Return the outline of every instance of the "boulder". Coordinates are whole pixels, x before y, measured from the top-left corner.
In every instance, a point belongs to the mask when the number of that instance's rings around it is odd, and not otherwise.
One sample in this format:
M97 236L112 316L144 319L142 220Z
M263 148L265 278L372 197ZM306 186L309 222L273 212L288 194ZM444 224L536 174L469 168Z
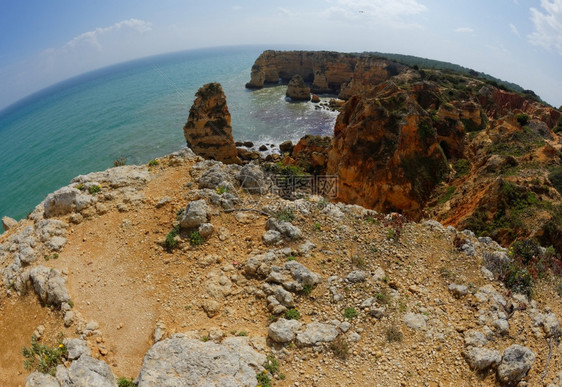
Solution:
M2 220L2 224L5 231L7 231L15 227L16 227L18 222L14 219L7 216L3 216L1 222Z
M312 322L306 326L305 330L297 334L296 339L297 344L304 346L314 346L322 343L334 341L337 337L339 333L337 328L333 325L316 322Z
M301 328L302 324L296 320L288 320L281 318L270 325L268 329L268 336L274 341L278 343L284 343L292 341L295 337L296 331Z
M43 373L36 371L29 375L26 379L25 387L60 387L59 383L55 377L48 374Z
M265 355L258 353L249 346L247 337L226 338L220 344L187 338L179 333L170 338L157 342L144 356L142 367L137 378L138 387L155 386L257 386L256 374L260 372L266 359Z
M477 347L471 347L462 353L466 360L469 365L474 369L478 371L482 371L488 369L488 368L497 366L501 360L501 356L500 351Z
M497 370L498 377L500 381L509 385L515 385L525 376L531 367L536 357L534 353L529 349L523 346L515 344L507 348L504 352L500 363Z
M60 189L48 195L44 202L44 213L46 218L65 215L74 212L79 212L95 202L95 197L84 193L78 189L67 186Z
M291 154L293 150L294 146L292 142L293 141L287 140L283 142L279 145L280 152L287 153Z
M57 367L56 379L64 386L79 386L114 387L118 385L116 379L107 363L93 358L89 355L84 354L78 359L72 362L68 370L61 366Z
M228 109L225 95L219 83L210 83L203 86L197 91L195 100L190 110L188 120L184 127L184 136L189 147L197 154L203 157L220 161L229 164L233 163L240 164L241 161L237 154L237 150L232 136L231 117Z
M188 204L184 212L180 221L180 228L190 229L198 227L210 220L209 209L204 199L199 200L193 201Z
M415 330L424 329L425 329L426 326L427 316L426 316L422 314L416 314L409 312L404 315L404 323L410 328Z
M277 231L287 238L293 240L302 238L302 233L300 229L289 222L285 221L280 221L275 218L269 218L266 224L266 230L273 230Z
M32 283L35 292L43 303L60 307L61 304L70 300L70 296L68 292L66 284L67 282L66 277L64 277L58 269L52 269L42 266L38 266L31 269L26 272L22 273L22 277L28 277Z

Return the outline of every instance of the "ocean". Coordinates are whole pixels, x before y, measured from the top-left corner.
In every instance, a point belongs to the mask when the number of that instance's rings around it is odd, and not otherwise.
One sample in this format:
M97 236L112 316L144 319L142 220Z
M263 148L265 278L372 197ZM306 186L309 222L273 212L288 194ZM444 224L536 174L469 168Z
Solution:
M143 164L154 158L174 152L184 146L183 128L196 92L203 84L216 81L222 84L232 118L233 136L236 141L252 141L257 145L268 143L278 144L285 140L296 141L305 134L332 135L337 113L318 109L311 103L290 103L285 98L286 86L279 85L256 90L245 89L244 85L250 78L251 65L266 47L245 46L201 49L156 56L116 65L82 75L52 86L24 99L0 112L0 217L9 216L18 220L24 217L51 192L67 184L75 176L109 168L117 158L125 157L128 164Z

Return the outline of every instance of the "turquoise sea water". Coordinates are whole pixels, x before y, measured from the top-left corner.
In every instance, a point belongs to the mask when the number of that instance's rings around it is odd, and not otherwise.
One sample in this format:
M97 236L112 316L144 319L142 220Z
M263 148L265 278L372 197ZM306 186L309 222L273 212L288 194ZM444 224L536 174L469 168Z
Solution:
M141 164L184 147L183 128L197 89L205 83L216 81L222 84L232 118L234 140L249 140L257 143L279 143L287 139L296 141L306 133L332 135L336 113L315 109L312 103L289 103L284 98L285 86L270 87L253 91L245 89L244 84L249 80L251 65L265 47L231 47L195 50L147 58L114 66L83 75L46 89L0 112L0 217L5 215L18 219L26 216L47 194L68 183L75 176L111 167L115 159L125 156L128 164Z

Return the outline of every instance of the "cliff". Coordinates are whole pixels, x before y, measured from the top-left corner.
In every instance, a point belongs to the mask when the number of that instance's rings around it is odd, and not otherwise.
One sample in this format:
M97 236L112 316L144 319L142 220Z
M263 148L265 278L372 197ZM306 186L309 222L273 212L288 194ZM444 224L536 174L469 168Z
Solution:
M252 67L250 81L246 84L246 88L260 88L267 84L276 84L280 81L289 82L294 75L300 75L304 81L311 84L311 92L316 93L323 93L340 94L340 98L346 99L372 85L384 81L406 69L406 67L394 62L370 56L362 56L358 54L347 54L335 52L319 51L282 51L266 50L258 57Z
M522 380L531 385L558 384L558 371L562 366L558 338L562 302L545 280L509 283L504 277L504 264L514 262L514 255L491 240L433 222L414 223L397 214L387 215L355 205L333 204L315 194L293 201L280 199L270 177L256 164L243 166L202 159L186 149L139 166L124 166L76 177L69 185L49 195L29 216L0 236L1 293L0 302L3 355L0 359L1 385L116 385L117 377L136 380L137 386L197 384L201 379L218 384L291 386L296 385L371 385L375 376L379 385L492 385L517 383ZM22 346L30 359L38 348L51 348L48 357L52 362L41 372L23 368ZM308 137L307 146L321 151L324 140ZM524 271L507 272L518 278L527 278ZM32 334L39 341L30 348ZM302 155L305 143L295 149Z

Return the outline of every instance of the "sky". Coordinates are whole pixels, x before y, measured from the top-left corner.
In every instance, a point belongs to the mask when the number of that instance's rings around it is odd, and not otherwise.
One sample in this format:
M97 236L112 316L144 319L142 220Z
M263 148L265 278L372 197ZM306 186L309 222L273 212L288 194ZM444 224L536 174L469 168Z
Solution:
M125 61L168 52L207 47L254 44L263 45L293 45L297 48L351 52L375 51L411 55L451 62L513 82L534 91L547 102L556 107L562 106L562 0L264 0L232 1L196 0L0 0L0 110L30 94L55 83L86 72Z

